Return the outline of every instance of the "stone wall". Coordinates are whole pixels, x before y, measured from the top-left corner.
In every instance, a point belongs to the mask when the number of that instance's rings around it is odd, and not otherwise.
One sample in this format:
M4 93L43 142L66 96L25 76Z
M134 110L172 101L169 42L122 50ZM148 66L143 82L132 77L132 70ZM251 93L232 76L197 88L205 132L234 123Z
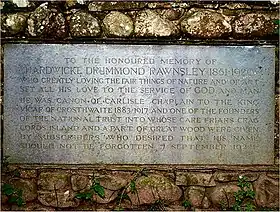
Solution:
M2 210L29 210L33 211L38 210L114 210L121 208L128 210L148 210L153 208L159 210L163 209L168 210L188 210L192 209L215 210L221 210L231 208L235 202L234 197L234 192L238 191L237 181L240 176L245 176L252 185L256 195L254 202L258 209L262 209L277 210L279 203L278 197L279 177L277 167L214 167L216 166L209 167L205 166L197 167L189 166L185 167L175 166L128 166L98 165L100 166L86 167L79 166L73 167L50 167L38 166L36 167L10 166L9 175L2 175L2 181L12 185L23 190L23 197L27 204L20 208L15 204L11 205L7 203L7 197L2 194ZM79 193L86 192L92 184L93 177L100 182L105 191L105 197L101 198L95 194L92 197L93 202L80 200L74 196ZM185 209L182 204L186 201L191 202L191 207ZM126 198L120 201L121 194L129 195L130 201ZM135 182L136 192L131 192L131 183Z
M255 206L259 209L279 210L279 107L276 105L275 144L275 164L270 166L244 166L152 165L94 165L86 166L78 165L74 166L42 165L26 165L6 164L2 159L2 184L12 185L14 189L22 189L22 196L26 204L20 207L16 204L9 203L7 196L2 193L1 210L112 210L120 208L128 210L189 210L193 209L214 210L230 209L234 203L234 192L240 189L237 185L239 176L247 178L256 194L254 201ZM226 2L119 2L96 2L79 0L55 1L48 2L42 1L13 1L0 2L1 10L1 43L13 42L22 43L112 43L117 42L134 43L153 42L151 43L202 44L218 45L223 44L245 45L250 44L270 44L278 46L277 24L279 5L268 2L256 2L252 3L236 2L232 3ZM101 198L95 194L89 197L90 201L80 200L74 196L85 192L98 181L105 192L105 197ZM276 63L276 102L279 106L279 89L278 63ZM189 202L191 206L185 207L181 204ZM278 61L278 48L276 48L276 61ZM1 70L3 70L3 58L1 57ZM1 80L5 72L1 71Z

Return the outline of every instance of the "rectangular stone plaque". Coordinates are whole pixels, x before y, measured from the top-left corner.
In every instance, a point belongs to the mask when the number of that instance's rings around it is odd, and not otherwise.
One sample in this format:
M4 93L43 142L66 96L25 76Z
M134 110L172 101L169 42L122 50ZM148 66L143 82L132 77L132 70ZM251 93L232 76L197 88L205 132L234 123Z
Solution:
M142 45L48 44L7 44L4 48L4 68L5 72L4 93L4 154L10 156L11 162L18 163L92 164L100 163L113 164L272 164L274 148L274 46L196 46L174 45Z

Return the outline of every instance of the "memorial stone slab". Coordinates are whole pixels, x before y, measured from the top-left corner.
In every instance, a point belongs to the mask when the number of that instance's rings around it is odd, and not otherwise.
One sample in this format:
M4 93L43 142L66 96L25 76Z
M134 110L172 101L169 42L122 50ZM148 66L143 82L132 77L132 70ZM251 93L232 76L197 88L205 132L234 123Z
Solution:
M198 46L176 45L129 45L89 44L6 44L4 48L4 154L10 157L12 163L77 164L215 164L273 164L274 132L274 46Z

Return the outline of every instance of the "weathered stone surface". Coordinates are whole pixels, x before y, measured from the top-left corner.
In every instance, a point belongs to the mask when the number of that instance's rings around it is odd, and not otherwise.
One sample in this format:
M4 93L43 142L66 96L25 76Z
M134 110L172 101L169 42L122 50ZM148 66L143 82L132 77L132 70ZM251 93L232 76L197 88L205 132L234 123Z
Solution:
M276 26L270 18L269 15L263 14L251 13L249 14L242 15L238 18L237 18L233 24L233 28L234 36L241 37L239 36L248 37L261 37L273 34L274 31Z
M126 176L129 178L124 178L119 175L111 175L107 174L109 175L96 175L96 178L104 188L114 191L118 190L124 187L130 182L131 178L132 177Z
M28 14L26 13L17 13L13 14L9 14L5 16L3 15L1 15L1 32L8 35L15 35L24 31L27 25L26 21L28 16Z
M162 18L159 14L154 11L150 10L145 10L138 13L135 22L135 32L136 36L142 36L146 37L153 36L159 37L177 35L179 32L177 25L173 22L169 20Z
M31 13L30 17L28 19L28 31L31 36L38 37L40 36L45 37L52 37L50 38L62 37L66 36L65 18L64 17L62 13L60 13L55 9L48 9L48 3L44 3L39 6L35 11Z
M158 175L151 175L147 177L144 176L137 179L135 183L136 184L137 194L129 193L129 196L131 200L133 205L141 204L151 204L155 202L156 200L160 199L168 203L173 202L179 200L182 195L182 193L181 189L177 186L169 179L165 177Z
M31 202L33 203L27 204L25 205L24 210L27 211L55 211L55 208L46 206L44 206L36 202Z
M68 207L77 207L79 204L79 199L78 201L75 197L75 195L72 190L67 190L63 192L58 192L40 191L38 193L38 199L43 205L48 206L65 208Z
M169 205L165 207L164 206L165 211L186 211L186 209L184 208L185 207L180 204L181 205L172 204L174 205Z
M23 178L36 178L37 176L37 170L31 169L19 169L20 177Z
M248 181L253 182L251 181L255 181L258 178L259 174L257 173L246 173L230 172L218 172L216 173L215 174L215 181L223 182L238 181L238 177L241 175L246 177Z
M165 19L167 19L171 21L178 20L184 13L184 9L180 8L172 8L174 9L170 9L158 10L158 13Z
M189 8L190 6L190 4L188 3L171 2L151 2L153 3L148 3L148 8L155 9L161 9L176 8Z
M203 8L210 9L215 9L219 8L219 4L215 4L211 3L209 4L205 4L204 3Z
M274 117L274 46L201 46L179 45L157 45L63 44L10 44L5 46L5 81L10 81L5 86L6 97L5 101L4 150L5 155L10 155L14 163L89 164L95 163L128 164L273 164L274 134L273 135ZM95 134L91 137L84 129L93 129L91 121L100 119L100 115L94 111L98 111L106 116L106 110L97 103L104 100L108 106L114 103L114 110L121 116L128 111L119 111L120 107L126 105L124 109L131 107L133 111L147 111L141 113L142 120L151 122L145 135L139 132L139 121L134 121L127 125L128 119L133 118L132 113L117 120L108 126L108 121L104 119L100 120L94 130L105 133L100 137ZM202 111L206 110L204 106L199 104L199 100L206 97L210 103L208 107L223 112L215 115L216 120L230 120L230 126L224 125L220 127L207 128L207 123L213 121L204 113L192 115L194 111ZM37 121L38 114L44 115L51 106L53 111L52 116L63 117L76 117L76 110L69 109L77 104L74 99L79 101L79 111L88 112L78 122L73 118L65 120L67 124L59 125L60 120L56 119L45 121ZM189 94L181 91L186 89L184 83L200 82L202 75L211 81L203 80L204 85L189 88L192 94L198 93L190 101L197 105L195 109L191 108L186 112L185 101ZM243 111L252 111L252 106L246 103L240 110L240 99L244 102L254 102L259 105L254 110L250 120L254 120L249 129L247 123L240 123L236 120L244 119ZM134 85L127 85L126 89L133 89L133 93L120 88L120 75L126 75L125 80L132 78ZM220 84L220 74L211 68L202 69L210 62L212 67L218 67L224 76L227 70L230 76L223 77L225 83ZM194 132L194 126L186 126L181 120L188 122L199 119L204 118L206 123L196 123L195 127L199 127L200 132ZM235 93L230 102L230 109L223 104L214 103L222 100L233 91ZM45 84L45 88L39 83L27 82L31 87L21 87L26 85L19 68L25 69L24 79L34 79ZM19 133L22 126L31 126L35 122L41 130L25 130L29 137L25 134ZM166 74L159 82L167 85L158 89L159 80L140 83L143 78L157 78ZM229 147L225 144L216 144L216 130L225 129L218 135L229 143ZM67 58L76 57L76 73L68 68L69 63ZM252 88L240 86L254 81L252 86L254 90L258 89L256 96L248 95ZM90 139L96 136L101 143L82 143L83 138ZM19 122L15 120L22 116L23 110L32 117ZM251 136L258 136L257 141L248 140L252 129L260 129ZM127 138L125 143L119 143L119 135L114 135L118 131ZM84 87L91 83L96 83L96 77L100 78L99 87ZM70 86L70 92L60 92L61 85ZM167 123L162 113L175 117ZM105 93L100 91L106 91L109 85L116 91L112 93ZM18 107L18 102L22 101L23 95L32 102L27 101L21 103L22 107ZM38 140L38 132L45 135L43 143ZM196 140L203 136L204 140L198 144L188 142ZM205 94L205 85L209 85L211 94ZM99 64L100 69L96 72L92 65L94 63ZM87 95L93 88L98 94L91 96ZM155 93L161 92L160 99L153 99ZM70 133L70 126L74 126L76 135ZM211 176L212 171L205 169L205 175ZM49 92L42 92L43 88L51 89L51 98ZM43 66L47 70L51 69L51 79L49 72L42 71ZM231 86L232 91L227 90L230 82L234 82ZM246 74L247 78L240 81L240 77ZM193 55L192 59L187 58L183 55ZM108 143L107 137L111 137L112 143ZM80 122L83 118L89 122L85 123ZM140 64L140 68L134 69L136 64ZM198 70L190 71L194 65ZM234 130L233 134L229 133L229 128ZM47 100L36 103L37 99ZM107 82L102 80L106 74ZM93 111L91 107L94 102L95 106ZM199 169L191 172L200 173ZM263 82L258 85L260 77ZM170 95L174 96L174 100L170 99ZM116 94L122 97L116 99ZM142 140L139 144L133 142ZM205 182L197 184L204 186ZM168 145L164 142L169 139ZM192 132L190 136L186 131ZM191 79L185 78L192 75ZM164 106L159 109L158 105ZM18 145L19 140L22 144ZM31 88L26 90L22 88Z
M27 7L29 3L29 1L27 0L11 0L12 4L13 3L18 7Z
M1 28L0 27L2 37L4 33L5 34L7 31L4 26L5 20L6 22L6 17L8 17L4 14L0 14Z
M270 0L271 3L275 5L279 4L279 0Z
M81 204L79 204L76 208L75 206L75 211L97 211L96 205L91 203L90 201L85 201ZM107 210L105 209L104 211L108 211L108 208ZM108 207L108 205L104 206L106 207L106 206Z
M274 27L277 28L278 24L275 24L275 20L276 20L280 19L280 15L278 11L272 11L268 13L261 13L268 16L276 26ZM280 6L279 7L280 9Z
M133 22L131 18L129 16L117 11L112 11L108 15L107 14L103 20L105 34L109 36L113 36L124 37L130 36L133 31Z
M100 28L99 24L97 19L87 12L79 11L72 15L69 26L70 26L70 32L73 37L78 37L91 36L95 37L99 35L101 31Z
M208 196L212 203L215 207L220 208L221 206L221 204L223 204L228 208L232 207L235 202L234 196L234 192L237 192L239 189L240 188L236 185L232 185L228 184L226 185L217 185L217 186L212 188L206 189L207 194L208 193L207 197Z
M202 208L206 209L210 208L211 204L211 203L206 195L203 199L202 204Z
M2 193L1 194L1 205L7 203L8 199L8 197Z
M229 4L224 4L219 7L221 8L225 8L233 10L240 9L251 9L251 8L248 4L242 3L227 3Z
M266 177L263 173L259 178L253 185L256 193L256 197L255 197L257 205L262 207L275 208L279 207L279 180L274 179Z
M90 178L89 176L81 175L72 175L71 178L72 189L75 191L79 191L86 188L90 183Z
M0 4L0 9L2 10L5 4L5 3L1 1Z
M163 9L172 8L172 3L168 2L151 2L153 3L148 3L148 8L155 9Z
M11 211L11 209L10 205L6 204L2 204L1 206L1 210L4 211Z
M77 5L77 1L75 0L66 0L65 2L65 6L67 9L72 7L76 5Z
M209 173L190 172L177 172L176 179L176 185L180 185L189 186L193 185L198 186L215 186L216 184L214 180L213 175Z
M182 31L193 37L202 38L214 38L225 37L231 33L232 29L230 23L228 22L227 21L225 17L219 13L213 11L207 10L199 10L195 12L189 17L186 17L181 23L181 27Z
M76 0L78 4L81 4L82 5L87 3L87 0Z
M205 193L205 188L197 186L191 186L187 188L184 193L184 198L190 202L193 207L201 207L203 199L204 199Z
M19 206L17 204L14 204L10 205L10 206L9 210L14 211L24 211L25 209L25 205Z
M66 0L65 2L65 6L66 8L70 8L78 5L82 5L86 3L86 0Z
M117 191L113 191L105 188L105 190L104 188L105 196L106 197L102 198L96 194L94 194L92 200L93 198L93 202L94 201L101 204L106 204L111 202L117 198L118 194L118 192Z
M37 197L37 187L36 183L32 180L23 179L19 179L15 178L10 181L10 184L14 186L13 187L18 189L22 189L22 194L23 198L26 202L35 200Z
M59 190L64 189L69 186L70 186L70 175L64 172L43 172L39 174L38 186L40 190Z
M93 2L88 5L89 12L90 11L100 11L117 10L132 10L144 8L143 7L147 4L143 2Z

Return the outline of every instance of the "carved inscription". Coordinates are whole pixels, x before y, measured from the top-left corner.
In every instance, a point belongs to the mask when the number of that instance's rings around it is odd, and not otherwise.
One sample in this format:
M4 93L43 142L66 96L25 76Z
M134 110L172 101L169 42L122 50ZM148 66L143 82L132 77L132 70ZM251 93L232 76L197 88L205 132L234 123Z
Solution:
M134 45L50 45L13 44L5 46L5 86L4 143L5 153L18 163L64 163L69 164L92 163L201 164L273 164L273 117L274 49L270 47L256 47L164 46L148 45L144 46Z

